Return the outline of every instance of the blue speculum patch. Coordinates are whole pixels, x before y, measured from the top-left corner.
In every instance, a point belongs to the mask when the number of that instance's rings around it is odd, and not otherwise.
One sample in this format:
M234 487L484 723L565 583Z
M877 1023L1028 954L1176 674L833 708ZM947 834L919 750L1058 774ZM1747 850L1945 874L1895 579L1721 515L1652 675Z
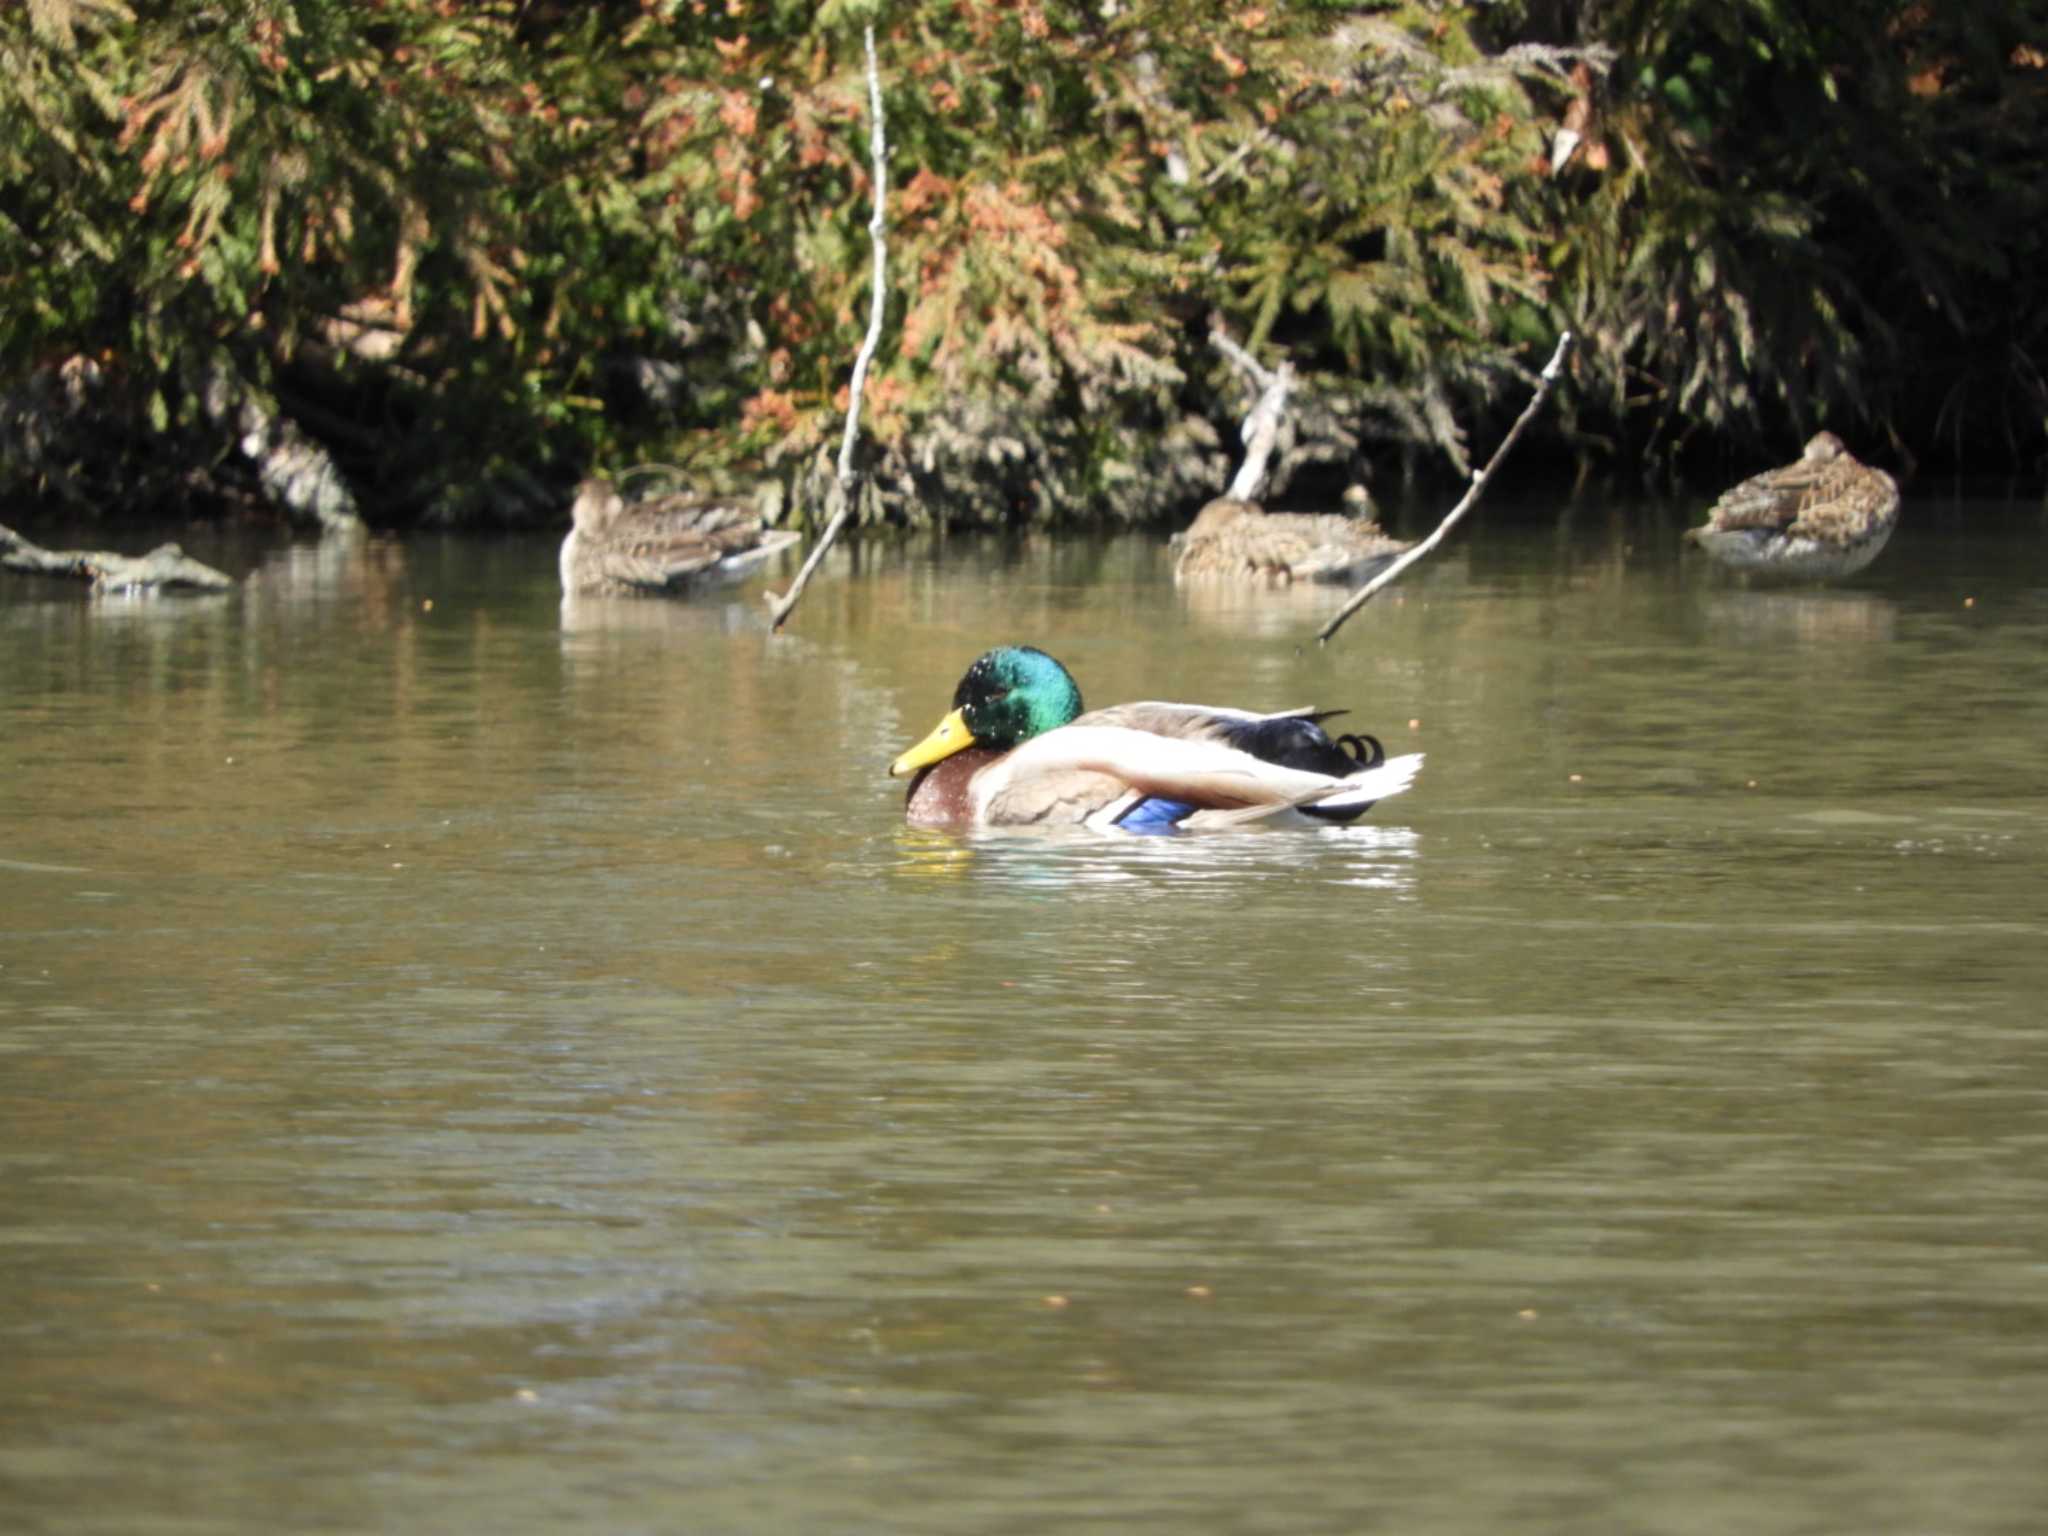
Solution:
M1193 804L1157 797L1150 797L1132 806L1116 823L1120 829L1137 834L1157 834L1175 832L1178 823L1193 813L1196 808Z

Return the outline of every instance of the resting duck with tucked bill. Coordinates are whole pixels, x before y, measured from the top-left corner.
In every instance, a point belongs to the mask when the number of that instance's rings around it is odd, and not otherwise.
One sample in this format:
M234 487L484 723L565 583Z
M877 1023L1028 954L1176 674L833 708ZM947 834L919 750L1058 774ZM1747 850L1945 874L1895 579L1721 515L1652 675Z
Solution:
M1080 690L1064 666L1036 647L1004 646L979 656L957 686L953 709L926 738L891 764L892 776L916 775L906 800L906 817L915 823L985 826L1075 825L1148 834L1256 822L1339 825L1358 819L1375 801L1407 789L1423 763L1420 753L1389 759L1371 736L1326 734L1319 722L1343 711L1291 710L1267 715L1223 707L1156 702L1126 704L1084 713Z
M1177 539L1176 580L1218 579L1283 586L1298 581L1342 583L1367 579L1410 545L1385 533L1373 519L1336 513L1265 512L1257 503L1228 495L1210 501Z
M1858 462L1834 434L1823 430L1808 442L1799 461L1761 473L1733 487L1716 502L1705 525L1689 530L1684 537L1731 570L1792 579L1828 579L1848 575L1871 563L1889 539L1897 520L1901 496L1890 474Z
M603 594L671 594L738 581L801 537L796 531L769 529L757 513L729 499L678 492L662 492L629 501L608 478L594 477L580 483L572 509L573 526L560 548L560 573L564 592Z

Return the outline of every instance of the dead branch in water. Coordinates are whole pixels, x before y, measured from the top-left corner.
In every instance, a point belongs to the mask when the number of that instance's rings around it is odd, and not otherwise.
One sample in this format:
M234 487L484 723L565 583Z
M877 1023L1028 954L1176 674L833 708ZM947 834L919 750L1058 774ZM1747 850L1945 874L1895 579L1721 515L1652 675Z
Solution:
M870 108L873 209L868 226L873 254L870 318L867 331L856 358L838 467L841 504L785 594L766 593L773 628L779 629L797 604L812 575L858 504L859 477L852 465L866 376L880 337L885 311L886 242L886 155L885 124L872 24L864 30Z
M1462 499L1446 514L1436 529L1355 592L1317 634L1318 643L1327 643L1344 622L1378 592L1393 582L1408 568L1435 549L1476 502L1510 449L1546 400L1563 367L1573 341L1572 332L1563 332L1553 355L1540 376L1537 389L1486 465L1476 474Z
M1266 369L1249 352L1220 330L1212 331L1211 342L1263 391L1241 428L1241 437L1246 446L1245 457L1226 495L1237 500L1257 501L1267 474L1268 463L1286 410L1287 398L1294 381L1292 366L1284 360L1275 371Z
M165 544L143 556L133 557L105 551L62 551L42 549L5 526L0 526L0 566L17 571L88 580L96 592L152 591L173 588L212 591L229 590L236 584L228 576L185 555L176 544Z

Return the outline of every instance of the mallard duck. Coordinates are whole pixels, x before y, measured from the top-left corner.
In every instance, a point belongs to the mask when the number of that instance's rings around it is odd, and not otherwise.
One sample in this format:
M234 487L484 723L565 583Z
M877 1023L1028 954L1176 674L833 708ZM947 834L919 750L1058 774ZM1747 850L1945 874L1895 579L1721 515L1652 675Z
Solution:
M1290 710L1272 714L1196 705L1142 701L1084 713L1081 692L1068 670L1046 652L1028 646L1005 646L980 655L957 685L953 709L927 737L891 764L891 776L915 775L905 806L910 820L991 826L1078 825L1138 832L1166 832L1270 819L1342 824L1354 820L1379 799L1407 789L1423 762L1419 753L1388 760L1377 741L1361 735L1328 736L1319 722L1343 711Z
M1802 579L1824 579L1851 574L1869 564L1885 545L1896 523L1901 496L1890 474L1858 462L1834 434L1823 430L1808 442L1799 461L1745 480L1717 500L1705 525L1689 530L1684 537L1730 569Z
M566 593L675 593L696 585L716 585L738 580L801 537L794 531L769 529L755 512L726 499L670 491L628 501L608 478L593 476L580 484L572 507L573 526L560 548L560 576Z
M1178 540L1176 580L1215 578L1283 584L1299 581L1346 582L1364 580L1410 545L1387 535L1373 520L1343 514L1267 513L1255 502L1228 496L1210 501Z

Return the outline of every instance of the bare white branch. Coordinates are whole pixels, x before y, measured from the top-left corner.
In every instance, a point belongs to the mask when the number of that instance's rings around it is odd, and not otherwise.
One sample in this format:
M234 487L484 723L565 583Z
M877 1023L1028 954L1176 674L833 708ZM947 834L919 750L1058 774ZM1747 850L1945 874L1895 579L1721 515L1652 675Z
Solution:
M820 562L858 505L859 479L853 464L866 377L881 334L886 306L886 149L885 126L873 28L871 24L864 31L871 128L872 212L868 227L873 252L869 325L854 365L838 467L841 504L784 595L768 594L772 627L780 628L796 605Z
M1295 379L1291 364L1284 362L1275 370L1266 369L1248 351L1218 329L1211 334L1212 344L1261 388L1261 395L1243 424L1240 435L1246 446L1245 456L1227 493L1232 498L1257 501L1267 475L1269 459L1286 412L1287 398Z

